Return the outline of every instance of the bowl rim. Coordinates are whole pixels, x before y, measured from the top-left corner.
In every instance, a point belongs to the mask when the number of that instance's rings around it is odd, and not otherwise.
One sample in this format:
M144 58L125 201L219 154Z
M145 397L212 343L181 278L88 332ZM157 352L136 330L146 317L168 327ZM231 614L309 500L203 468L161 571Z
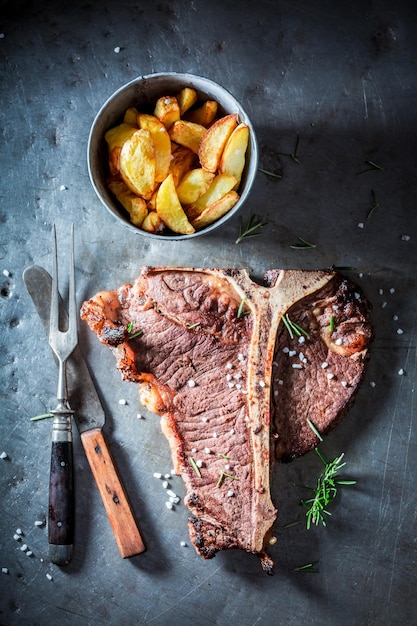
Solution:
M87 144L87 165L90 182L98 198L106 209L120 223L135 233L151 239L168 241L187 240L206 235L217 229L239 211L246 200L252 188L258 168L259 158L258 145L255 130L248 114L242 105L230 91L222 85L211 79L197 74L169 71L140 75L119 87L106 99L97 112L90 127ZM97 127L109 105L134 86L150 80L164 80L174 79L176 83L194 87L199 91L210 94L212 90L223 92L228 100L236 107L239 118L243 118L250 131L250 161L246 168L246 178L242 192L238 201L234 207L223 216L208 226L191 234L182 234L170 232L169 234L147 232L134 225L126 219L107 202L97 184L96 177L93 171L93 163L94 159L92 155L100 142L104 140L104 136L97 137ZM223 109L223 104L219 103ZM194 85L195 80L198 84Z

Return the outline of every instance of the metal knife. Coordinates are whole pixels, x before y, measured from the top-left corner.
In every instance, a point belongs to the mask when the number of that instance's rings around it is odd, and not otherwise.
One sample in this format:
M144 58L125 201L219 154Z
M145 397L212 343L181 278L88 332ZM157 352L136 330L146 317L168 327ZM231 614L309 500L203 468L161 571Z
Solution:
M105 421L105 413L79 345L69 360L67 365L68 379L75 411L74 418L88 460L105 508L122 558L132 557L146 550L129 501L102 431ZM52 278L44 268L34 265L25 269L23 278L28 292L38 313L47 337L49 332L50 303ZM64 323L66 316L65 308L60 300L60 314Z

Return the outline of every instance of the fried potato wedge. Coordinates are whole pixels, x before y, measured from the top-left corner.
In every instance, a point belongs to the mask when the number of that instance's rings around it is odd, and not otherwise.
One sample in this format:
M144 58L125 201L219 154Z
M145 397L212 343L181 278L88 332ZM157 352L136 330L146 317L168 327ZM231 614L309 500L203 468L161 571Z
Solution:
M145 200L135 194L127 187L123 181L114 179L108 181L108 187L120 203L129 214L131 222L137 227L141 227L143 221L147 215L148 211Z
M171 127L174 122L180 119L180 107L178 102L175 96L165 96L158 99L156 103L154 111L154 115L162 122L167 130Z
M197 168L190 170L185 174L176 188L178 197L182 205L187 205L194 202L207 191L214 178L215 174L201 168Z
M218 174L213 180L206 192L202 195L192 204L185 206L185 210L188 217L191 222L208 207L219 200L233 189L236 183L235 177L225 174Z
M177 187L180 181L188 170L192 168L194 163L196 159L196 155L188 148L180 146L174 144L172 147L172 158L170 166L170 172L173 176L175 186Z
M108 148L108 158L110 174L112 176L118 175L120 171L119 162L121 149L123 145L132 135L137 129L136 127L126 123L121 123L121 124L108 130L105 134L105 138Z
M138 125L137 118L139 114L138 108L134 107L129 107L125 112L123 122L137 127Z
M171 127L168 132L171 140L178 144L188 148L198 155L199 151L199 147L202 140L207 131L207 130L204 126L181 120L177 120Z
M158 215L164 224L171 230L176 233L183 234L193 234L195 230L189 221L179 201L175 187L172 174L169 174L159 187L156 199L156 210Z
M202 139L200 144L199 153L200 164L209 171L216 172L226 143L231 134L237 125L237 114L230 114L219 119L211 125Z
M232 190L215 202L207 207L201 214L192 221L192 226L197 230L204 228L222 217L236 204L239 199L239 195L234 191Z
M137 117L138 123L140 128L148 130L150 133L154 144L155 154L155 182L161 182L165 179L169 172L169 168L171 161L171 142L166 128L158 118L154 116L140 113Z
M162 221L158 215L156 211L149 211L148 215L144 219L141 226L141 229L147 232L155 234L163 231L165 227Z
M198 108L187 112L183 119L191 122L200 124L206 127L210 126L215 119L217 114L218 108L218 102L211 100L207 100Z
M151 198L155 185L155 151L151 133L145 129L138 129L132 135L123 145L120 154L119 165L120 163L120 172L125 183L129 188L133 192L147 200Z
M247 125L241 122L232 132L224 148L219 164L219 171L222 173L233 175L237 181L234 189L237 190L239 186L245 164L245 156L249 140L249 129Z
M186 111L192 107L196 103L198 98L196 90L192 88L188 87L184 87L184 88L180 90L176 97L180 108L180 117L182 117Z

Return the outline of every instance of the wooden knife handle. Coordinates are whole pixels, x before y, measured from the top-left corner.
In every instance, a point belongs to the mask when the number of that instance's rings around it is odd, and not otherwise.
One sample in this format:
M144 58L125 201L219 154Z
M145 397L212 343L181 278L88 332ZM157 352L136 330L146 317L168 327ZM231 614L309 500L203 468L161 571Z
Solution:
M118 547L122 558L127 558L141 553L146 550L129 502L101 429L97 428L81 433L81 440L94 477L96 482L115 536Z
M61 427L57 428L54 422L53 435L51 449L51 460L49 490L48 527L48 541L50 545L49 550L51 561L58 565L65 565L71 560L74 534L74 490L73 467L72 436L70 422L67 428L62 425L65 418L61 418Z

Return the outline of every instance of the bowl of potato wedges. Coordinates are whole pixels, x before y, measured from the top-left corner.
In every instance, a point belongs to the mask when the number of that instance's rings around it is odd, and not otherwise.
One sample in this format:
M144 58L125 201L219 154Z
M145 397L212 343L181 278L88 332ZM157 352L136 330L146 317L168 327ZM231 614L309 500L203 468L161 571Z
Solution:
M116 91L102 106L94 119L88 140L88 169L91 182L98 197L109 212L129 228L143 235L160 239L187 239L205 234L221 226L239 210L250 192L258 167L258 150L256 138L250 119L242 106L230 92L212 80L191 74L168 72L138 77Z

